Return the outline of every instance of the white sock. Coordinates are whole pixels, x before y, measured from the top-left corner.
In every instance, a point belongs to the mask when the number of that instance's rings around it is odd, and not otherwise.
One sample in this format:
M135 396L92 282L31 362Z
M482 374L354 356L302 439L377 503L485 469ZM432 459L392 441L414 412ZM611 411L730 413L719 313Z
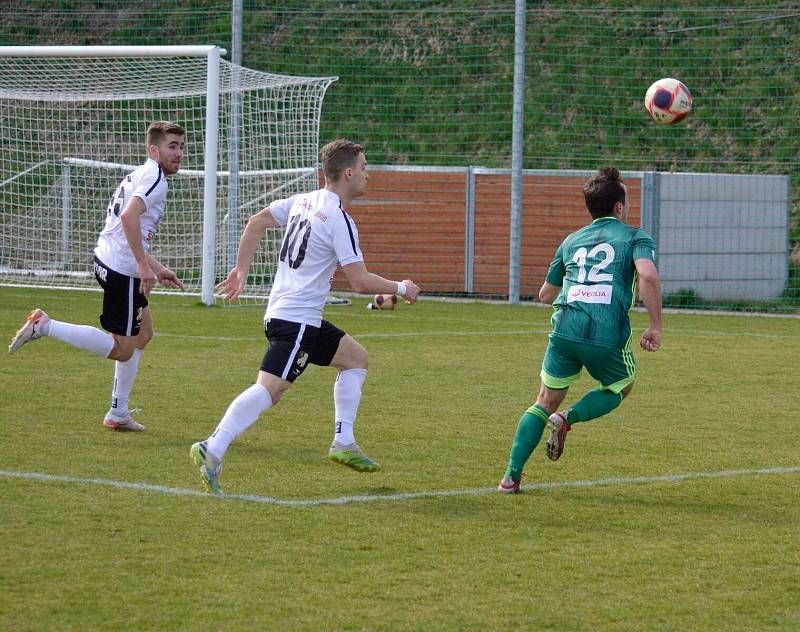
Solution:
M114 339L112 335L95 327L84 325L77 325L51 319L49 329L44 335L56 338L75 347L107 358L114 347Z
M334 386L335 422L334 442L344 446L355 442L354 431L354 425L358 408L361 401L362 387L367 375L367 369L350 369L340 371Z
M216 429L207 440L207 451L221 461L230 444L256 421L260 415L272 406L272 400L268 390L259 384L254 384L232 401Z
M129 398L138 370L139 361L142 354L142 349L135 349L131 358L125 362L115 361L115 370L114 383L112 393L111 413L118 417L125 417L128 412L128 404Z

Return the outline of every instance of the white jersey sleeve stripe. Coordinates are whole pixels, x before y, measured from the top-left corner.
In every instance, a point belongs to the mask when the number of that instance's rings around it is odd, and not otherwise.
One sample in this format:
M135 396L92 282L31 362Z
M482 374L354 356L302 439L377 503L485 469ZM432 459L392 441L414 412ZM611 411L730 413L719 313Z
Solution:
M155 188L161 180L162 176L162 170L160 166L160 164L158 170L158 175L156 180L153 184L148 190L145 194L145 196L149 196L150 194Z
M358 252L351 224L348 217L346 212L342 209L340 204L340 209L342 212L348 231L350 238L351 244L353 249L353 253L355 256L359 256L359 252Z

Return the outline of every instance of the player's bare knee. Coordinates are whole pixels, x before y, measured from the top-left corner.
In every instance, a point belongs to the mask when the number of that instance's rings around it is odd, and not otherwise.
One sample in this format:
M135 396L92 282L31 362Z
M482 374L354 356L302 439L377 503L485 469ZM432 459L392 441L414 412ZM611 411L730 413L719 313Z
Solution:
M108 358L121 362L127 362L133 356L134 348L132 347L121 347L117 343Z
M273 403L273 405L277 404L282 398L284 393L287 391L291 384L287 382L279 385L273 384L272 383L269 387L265 387L268 392Z
M136 348L137 337L120 336L114 335L114 347L107 358L121 362L127 362L133 355Z
M342 341L330 365L341 370L358 369L368 369L369 356L367 350L359 343L347 335Z
M541 385L539 393L537 397L536 404L544 409L549 415L555 412L563 401L566 395L567 389L552 389Z
M356 353L354 359L355 365L351 368L368 369L369 355L367 351L363 346L359 345L359 348Z
M137 337L136 348L144 351L145 348L152 339L154 335L154 331L151 329L147 330L142 330Z
M110 352L107 357L108 359L115 360L117 359L117 357L119 346L119 342L115 337L114 339L113 346Z
M622 398L625 399L629 395L633 388L634 384L632 383L628 385L621 391Z

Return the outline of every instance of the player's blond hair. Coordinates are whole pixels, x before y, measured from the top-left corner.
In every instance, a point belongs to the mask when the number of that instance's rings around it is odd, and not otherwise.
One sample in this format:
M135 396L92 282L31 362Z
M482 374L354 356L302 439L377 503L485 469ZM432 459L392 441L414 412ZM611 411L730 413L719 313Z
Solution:
M168 134L172 134L185 137L186 133L185 129L179 124L167 121L154 121L148 127L146 137L147 146L155 145L159 145Z
M361 145L346 139L337 139L323 146L321 153L321 159L324 173L327 180L331 182L336 182L341 178L343 171L347 168L355 166L359 154L364 153L364 147Z

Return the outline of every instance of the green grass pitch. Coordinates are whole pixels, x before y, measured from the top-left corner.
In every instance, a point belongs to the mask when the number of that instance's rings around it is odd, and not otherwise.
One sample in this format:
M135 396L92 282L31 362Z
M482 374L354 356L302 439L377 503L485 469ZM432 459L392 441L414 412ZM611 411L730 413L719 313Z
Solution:
M0 630L795 630L800 628L800 416L797 411L800 320L701 314L666 314L663 350L651 355L638 350L639 378L630 398L610 416L573 428L560 461L551 463L539 447L527 467L528 491L513 497L485 492L501 478L519 414L534 400L549 326L549 310L529 306L425 301L390 312L365 310L366 298L326 309L327 318L355 336L370 351L370 367L355 432L361 444L386 470L370 475L355 473L326 460L332 429L334 370L311 367L279 403L232 446L225 460L224 491L253 500L168 493L202 488L188 448L212 430L232 398L254 381L264 348L261 306L207 308L190 299L156 296L151 301L157 335L143 357L131 404L142 408L143 434L113 433L100 426L110 395L113 365L54 340L40 340L0 359ZM96 325L102 297L97 293L1 288L0 338L7 342L33 306L43 307L56 319ZM384 500L281 506L264 498L317 501L351 496L389 496ZM463 495L403 498L404 494L463 491ZM587 377L575 386L567 401L594 385ZM637 312L631 318L639 334L647 319ZM37 473L66 479L19 478ZM129 488L111 487L103 481L131 483Z

